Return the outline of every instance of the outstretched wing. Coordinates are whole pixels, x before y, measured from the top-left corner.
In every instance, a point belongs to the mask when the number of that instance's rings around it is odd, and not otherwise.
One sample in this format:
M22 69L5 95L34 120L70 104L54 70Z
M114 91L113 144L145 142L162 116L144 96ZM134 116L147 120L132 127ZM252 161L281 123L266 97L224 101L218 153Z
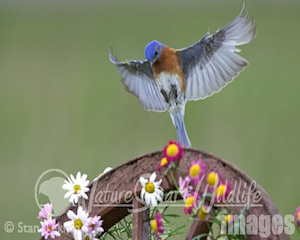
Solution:
M241 51L234 46L237 46L249 43L256 36L256 28L254 25L254 16L248 23L248 10L244 18L244 5L241 13L230 23L222 29L217 31L210 36L209 31L200 41L193 45L184 49L178 51L179 56L186 81L186 96L187 100L195 100L204 99L219 91L234 79L248 64L247 60L235 53Z
M167 106L163 100L155 81L153 75L153 71L149 61L145 60L146 61L137 61L139 60L134 61L118 62L115 56L114 58L111 48L110 55L110 61L116 65L117 69L121 74L123 83L128 91L136 96L139 100L145 110L153 111L162 112L167 110Z

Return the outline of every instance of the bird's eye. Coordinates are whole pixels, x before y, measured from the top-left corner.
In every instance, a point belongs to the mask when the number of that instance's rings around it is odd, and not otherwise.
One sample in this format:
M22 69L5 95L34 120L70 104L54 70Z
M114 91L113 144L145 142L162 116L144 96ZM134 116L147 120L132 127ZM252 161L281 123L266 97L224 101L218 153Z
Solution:
M158 53L157 50L156 52L155 50L155 57Z

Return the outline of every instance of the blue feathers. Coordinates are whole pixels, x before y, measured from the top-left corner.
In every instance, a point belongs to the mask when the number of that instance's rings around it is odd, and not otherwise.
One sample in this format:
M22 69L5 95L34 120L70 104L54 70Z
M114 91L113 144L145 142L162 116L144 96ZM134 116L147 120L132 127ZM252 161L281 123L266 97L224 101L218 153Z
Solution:
M184 106L181 106L181 109L174 109L170 111L171 118L175 127L177 135L177 141L184 147L191 147L191 143L188 136L185 126L184 119Z
M145 50L145 56L148 61L152 61L159 58L161 54L162 49L164 45L161 43L155 40L146 45Z

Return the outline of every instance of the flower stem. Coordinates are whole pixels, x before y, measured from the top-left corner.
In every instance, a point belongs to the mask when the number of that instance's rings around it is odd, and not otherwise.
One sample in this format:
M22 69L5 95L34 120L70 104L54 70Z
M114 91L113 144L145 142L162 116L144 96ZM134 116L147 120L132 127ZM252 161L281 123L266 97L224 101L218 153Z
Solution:
M179 188L177 184L177 181L176 181L174 176L173 173L170 168L168 170L172 179L172 181L173 181L175 186L178 191L179 189Z
M183 177L184 174L178 166L178 165L173 163L172 166L176 171L178 171Z

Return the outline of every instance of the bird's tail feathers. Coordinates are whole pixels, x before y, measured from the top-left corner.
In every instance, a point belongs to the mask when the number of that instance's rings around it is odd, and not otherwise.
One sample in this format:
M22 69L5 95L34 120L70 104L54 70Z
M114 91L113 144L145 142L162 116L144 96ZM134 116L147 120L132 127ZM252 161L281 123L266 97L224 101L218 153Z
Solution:
M185 126L183 115L180 111L176 111L171 113L171 117L175 126L177 135L177 141L184 147L191 147L191 143L188 136Z
M184 147L191 147L191 143L187 134L187 133L184 122L183 121L182 126L179 130L179 128L176 128L177 136L177 141Z

